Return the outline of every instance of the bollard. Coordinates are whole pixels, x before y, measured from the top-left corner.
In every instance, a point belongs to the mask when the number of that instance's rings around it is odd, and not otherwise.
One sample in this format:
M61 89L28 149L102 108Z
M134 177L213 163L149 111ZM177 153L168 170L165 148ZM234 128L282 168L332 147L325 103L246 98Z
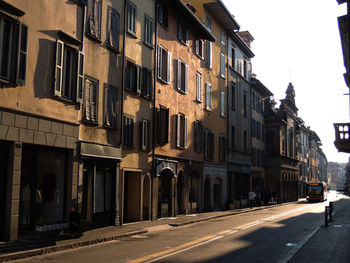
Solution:
M325 227L328 227L328 216L329 208L327 205L325 208Z
M329 220L330 222L333 221L333 202L329 202Z

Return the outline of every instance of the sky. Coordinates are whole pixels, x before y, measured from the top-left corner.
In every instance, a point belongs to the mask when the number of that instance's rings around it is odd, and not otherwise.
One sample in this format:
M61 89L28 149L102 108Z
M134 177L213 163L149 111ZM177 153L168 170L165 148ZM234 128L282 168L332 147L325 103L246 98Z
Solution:
M326 155L329 162L347 162L350 155L338 152L334 145L335 135L333 123L344 123L349 122L349 95L343 95L349 93L343 78L344 68L337 17L346 14L346 4L338 5L337 0L222 0L231 12L240 26L240 31L248 30L254 38L251 48L255 56L252 60L253 70L257 77L274 95L276 103L285 98L285 92L290 81L293 85L296 95L295 99L299 117L303 119L306 125L316 132L320 138L322 143L321 147Z

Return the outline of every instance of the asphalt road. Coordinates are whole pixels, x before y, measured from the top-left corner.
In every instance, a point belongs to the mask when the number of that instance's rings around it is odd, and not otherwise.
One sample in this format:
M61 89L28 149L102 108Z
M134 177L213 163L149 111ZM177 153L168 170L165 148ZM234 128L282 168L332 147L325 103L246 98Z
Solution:
M17 262L62 262L66 263L75 262L94 263L111 262L115 263L122 262L177 262L202 262L206 263L217 262L241 262L245 263L252 262L280 263L293 262L313 262L303 260L306 256L316 260L318 247L314 248L312 256L306 247L313 244L312 240L324 230L324 208L327 203L311 203L302 202L297 204L290 204L222 218L181 227L159 226L149 229L149 233L120 240L82 248L16 261ZM336 203L336 209L342 210L342 206L349 205L350 199L348 203L340 201ZM317 262L331 262L318 260Z

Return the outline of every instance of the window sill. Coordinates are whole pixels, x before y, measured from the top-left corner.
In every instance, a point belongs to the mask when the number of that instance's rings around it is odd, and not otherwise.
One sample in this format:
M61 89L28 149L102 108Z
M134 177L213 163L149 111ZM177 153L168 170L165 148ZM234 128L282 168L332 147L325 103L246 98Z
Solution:
M202 103L202 101L198 99L195 99L195 103L196 102L200 104Z
M149 48L153 50L153 43L149 43L145 41L143 41L144 45Z
M22 86L24 85L20 85L9 81L5 79L1 79L0 77L0 84L1 88L3 86L14 87L18 86Z
M64 97L62 97L54 95L54 99L55 98L63 102L68 103L72 105L80 105L80 103L75 101L75 100Z
M175 89L181 94L186 95L189 93L180 89Z
M100 37L93 35L87 32L86 35L89 39L100 44L102 43L102 40L101 42Z
M226 79L226 76L222 75L219 76L223 79Z
M195 53L195 54L199 59L204 60L204 57L200 56L199 54Z
M127 34L131 37L135 39L137 39L137 37L136 32L134 32L127 30Z
M114 47L108 44L106 44L106 47L111 51L117 54L120 54L121 53L119 49L119 47Z
M91 121L84 119L82 119L82 122L87 125L91 126L95 126L95 127L99 125L97 124L99 123Z
M111 126L104 124L103 127L110 130L117 130L117 126Z
M212 109L210 108L205 108L206 111L211 112L212 112Z
M157 76L158 81L164 84L169 85L170 85L170 82L168 82L158 77Z

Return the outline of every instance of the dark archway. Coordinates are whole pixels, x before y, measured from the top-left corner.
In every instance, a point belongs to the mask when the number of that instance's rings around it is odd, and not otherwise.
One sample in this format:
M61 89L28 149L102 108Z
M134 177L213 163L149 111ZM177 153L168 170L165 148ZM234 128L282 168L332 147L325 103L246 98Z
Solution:
M183 172L181 171L178 176L177 181L177 214L184 214L185 212L185 177Z
M204 211L209 211L210 209L210 179L208 178L206 178L204 185Z
M214 209L217 210L221 209L222 193L222 179L218 177L214 180Z
M174 175L172 171L168 169L166 169L161 172L159 177L158 180L158 218L165 217L170 217L172 214L172 179Z
M198 211L198 207L200 187L200 176L196 172L192 172L189 179L189 205L190 213L197 213Z
M142 218L144 220L149 220L150 218L150 202L151 198L150 193L151 193L150 184L150 179L148 175L147 174L144 178L143 183L143 197Z

